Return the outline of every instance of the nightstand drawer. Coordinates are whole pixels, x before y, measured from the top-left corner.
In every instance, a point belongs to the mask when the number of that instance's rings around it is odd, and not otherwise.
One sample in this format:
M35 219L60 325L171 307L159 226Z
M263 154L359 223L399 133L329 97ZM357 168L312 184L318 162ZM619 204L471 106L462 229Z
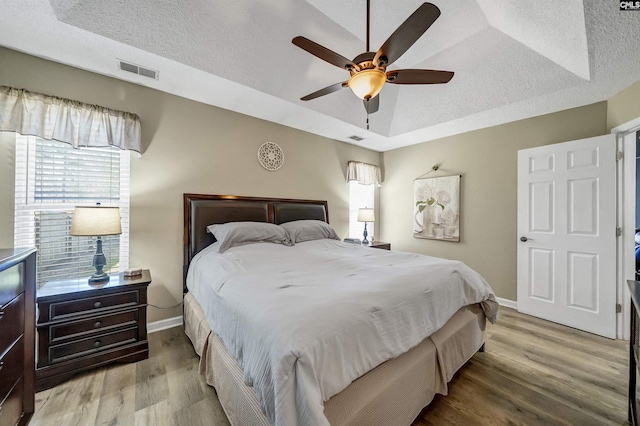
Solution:
M1 314L0 323L0 355L5 352L8 347L23 333L24 325L24 293L19 296L6 305L0 310Z
M93 312L100 312L108 309L125 308L129 306L136 306L139 302L139 292L135 290L133 291L120 292L116 294L107 294L99 296L81 299L51 303L49 308L50 310L50 321L58 320L68 318L72 316L83 315L89 315Z
M62 361L85 355L91 353L105 350L117 346L137 341L138 335L138 328L133 328L116 332L99 335L94 337L76 341L65 344L53 345L49 347L49 362L53 363Z
M20 263L0 272L0 306L4 305L16 297L20 293L24 292L24 263Z
M118 328L132 327L137 326L138 316L138 309L133 310L81 320L57 324L49 326L49 341L53 343L73 337L77 337L88 334Z
M24 342L21 337L0 360L1 365L0 372L0 401L6 397L18 379L23 374L24 356ZM4 410L4 405L1 409Z

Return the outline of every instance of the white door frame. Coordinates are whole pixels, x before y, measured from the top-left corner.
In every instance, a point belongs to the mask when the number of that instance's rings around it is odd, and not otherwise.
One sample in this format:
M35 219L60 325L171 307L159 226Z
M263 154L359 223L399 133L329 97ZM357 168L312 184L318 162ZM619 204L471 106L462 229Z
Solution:
M621 236L618 240L617 253L618 262L617 285L617 301L622 307L622 314L618 315L616 338L629 340L630 332L630 295L626 283L627 279L634 279L635 261L634 251L626 248L635 246L635 207L636 199L635 195L636 185L636 155L635 136L632 132L640 129L640 117L612 129L611 133L616 135L617 149L624 154L623 161L618 161L617 170L618 192L617 211L617 222L622 231Z

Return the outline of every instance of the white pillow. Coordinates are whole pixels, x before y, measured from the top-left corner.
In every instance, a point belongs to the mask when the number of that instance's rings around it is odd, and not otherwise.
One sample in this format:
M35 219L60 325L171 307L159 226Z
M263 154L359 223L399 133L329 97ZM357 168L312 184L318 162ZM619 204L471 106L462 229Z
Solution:
M302 242L321 239L331 239L340 240L340 239L335 231L330 225L325 222L317 220L299 220L280 224L280 226L286 230L294 243Z
M288 233L282 228L274 224L261 222L230 222L228 223L211 225L207 226L207 231L214 235L216 239L220 244L218 251L222 253L228 249L235 246L264 242L269 242L288 246L292 246L293 243Z

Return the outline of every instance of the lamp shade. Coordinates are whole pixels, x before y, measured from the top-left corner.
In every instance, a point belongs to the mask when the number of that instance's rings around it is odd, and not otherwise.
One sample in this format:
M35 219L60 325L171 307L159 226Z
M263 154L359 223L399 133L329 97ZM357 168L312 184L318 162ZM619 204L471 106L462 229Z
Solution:
M367 69L354 74L353 74L348 82L348 85L356 96L364 100L372 98L378 95L386 81L386 74L378 69Z
M360 222L375 222L375 217L374 210L370 208L362 208L358 210L358 215L357 220Z
M119 207L105 207L93 206L91 207L76 207L73 216L70 234L76 236L97 236L116 235L122 233Z

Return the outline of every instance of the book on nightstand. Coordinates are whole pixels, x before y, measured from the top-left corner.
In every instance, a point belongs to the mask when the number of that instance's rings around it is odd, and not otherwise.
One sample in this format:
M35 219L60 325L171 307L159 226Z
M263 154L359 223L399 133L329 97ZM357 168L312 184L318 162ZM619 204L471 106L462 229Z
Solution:
M142 274L142 269L140 268L131 268L133 269L128 269L123 272L123 276L126 277L134 277L141 276Z

